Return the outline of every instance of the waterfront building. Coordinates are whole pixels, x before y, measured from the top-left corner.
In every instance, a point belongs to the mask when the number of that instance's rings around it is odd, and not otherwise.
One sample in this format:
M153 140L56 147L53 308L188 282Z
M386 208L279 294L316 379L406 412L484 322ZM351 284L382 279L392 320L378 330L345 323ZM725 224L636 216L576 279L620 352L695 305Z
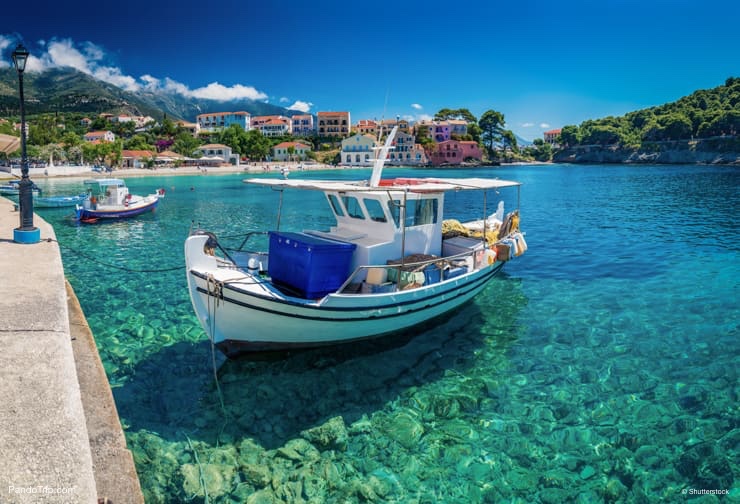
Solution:
M467 129L468 123L464 120L455 119L451 119L445 122L450 126L450 134L452 135L463 136L467 134Z
M203 156L198 160L200 165L217 166L228 163L238 166L239 164L239 158L238 154L233 154L232 150L229 146L221 144L205 144L195 150Z
M415 143L415 137L407 133L397 132L393 143L394 149L391 150L388 156L387 164L404 165L422 165L427 164L428 160L425 151L421 145Z
M364 135L371 135L375 137L377 136L378 126L376 122L372 120L363 119L358 121L354 128L354 133Z
M452 139L452 136L461 137L467 134L467 122L463 120L431 121L425 121L416 122L414 129L414 131L418 133L421 128L426 128L427 136L437 143L444 142Z
M268 118L252 125L252 129L258 129L266 137L277 137L291 134L291 121L287 117L281 116L269 116Z
M283 142L272 147L272 160L277 161L287 161L302 160L306 158L307 152L311 151L311 146L298 142ZM292 154L288 150L292 147L294 151Z
M318 135L322 137L328 137L332 136L346 138L351 134L350 112L317 112L318 124Z
M197 123L193 123L181 120L175 122L178 127L187 131L194 137L197 137L200 132L200 125Z
M552 129L554 130L544 131L544 142L549 144L554 147L558 147L558 140L562 130L560 129Z
M468 141L448 140L436 144L434 149L429 152L431 163L435 166L450 164L451 165L457 165L467 160L473 160L480 161L482 158L482 153L476 141Z
M206 131L216 131L227 128L233 124L238 124L246 131L250 129L250 121L251 115L247 112L240 111L236 112L225 112L200 114L195 118L201 130Z
M376 141L374 135L368 135L357 134L342 140L342 149L340 155L340 164L347 166L371 166L375 158L375 153Z
M290 135L292 131L292 123L290 118L280 115L269 115L267 116L253 116L251 122L251 128L259 130L265 137L273 137L286 135Z
M109 131L93 131L85 134L83 139L87 142L111 142L115 141L115 136L113 132Z
M313 115L309 114L293 115L290 119L292 126L291 128L293 136L308 136L313 135L315 131Z
M383 136L387 135L392 129L394 126L398 126L398 131L403 133L410 134L411 130L408 120L396 118L398 119L388 119L382 120L378 126L382 131Z
M155 155L152 151L146 150L122 150L121 152L122 168L147 168L147 163L150 161L155 159Z

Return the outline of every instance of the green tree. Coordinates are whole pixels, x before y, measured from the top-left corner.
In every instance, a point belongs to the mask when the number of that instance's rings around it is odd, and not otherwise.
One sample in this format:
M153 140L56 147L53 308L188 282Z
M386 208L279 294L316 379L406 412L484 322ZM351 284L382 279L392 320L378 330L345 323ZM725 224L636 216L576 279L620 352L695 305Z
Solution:
M434 121L457 120L464 120L469 123L476 123L477 121L476 117L466 108L455 109L443 108L436 113L434 117Z
M580 144L580 132L578 126L572 125L565 125L561 130L559 142L560 144L568 147L573 146Z
M199 140L187 132L185 131L179 133L175 139L173 146L174 151L186 157L192 157L194 152L201 144Z
M156 151L156 147L149 142L147 136L142 134L137 134L125 140L123 144L124 149L131 150L141 150Z
M98 144L94 144L90 142L85 142L80 145L81 149L82 157L82 162L90 164L99 164L102 162L98 153Z
M510 130L504 130L502 133L502 139L504 148L509 148L516 152L518 150L518 146L515 134Z
M669 140L688 139L691 137L693 130L692 122L683 114L677 113L673 113L663 117L660 121L663 127L664 139Z
M13 127L13 123L10 121L0 121L0 134L4 134L14 136L19 136L19 132Z
M257 130L251 130L245 133L247 137L246 144L246 148L244 154L253 160L262 160L270 153L270 143L268 139L262 135L261 131Z
M246 155L247 143L247 132L238 124L231 124L229 127L218 133L218 142L228 146L236 153L242 155Z
M488 149L489 155L493 155L495 143L501 143L505 121L503 113L493 110L487 110L481 117L478 123L481 130L481 139Z
M40 147L39 156L44 160L48 162L53 165L65 159L66 159L66 153L62 146L58 144L52 143L47 144L47 145Z
M481 140L482 130L477 122L469 122L467 128L467 132L470 136L473 141L480 143Z

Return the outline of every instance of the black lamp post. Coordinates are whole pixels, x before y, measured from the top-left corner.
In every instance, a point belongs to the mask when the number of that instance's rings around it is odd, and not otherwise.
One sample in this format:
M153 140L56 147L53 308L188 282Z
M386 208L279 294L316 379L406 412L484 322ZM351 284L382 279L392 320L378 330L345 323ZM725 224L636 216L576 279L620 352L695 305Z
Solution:
M32 192L33 184L30 179L26 146L26 130L23 83L23 75L29 54L28 50L20 43L12 54L13 61L18 74L19 82L21 125L21 166L22 178L19 184L20 227L14 230L14 241L18 243L38 243L40 239L40 230L33 225L33 201Z

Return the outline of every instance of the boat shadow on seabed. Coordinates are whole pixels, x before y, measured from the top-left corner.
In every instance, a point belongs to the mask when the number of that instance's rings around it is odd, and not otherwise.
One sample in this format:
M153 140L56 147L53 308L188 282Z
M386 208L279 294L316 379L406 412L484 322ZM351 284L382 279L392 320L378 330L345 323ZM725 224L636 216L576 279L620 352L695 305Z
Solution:
M384 338L298 351L263 353L225 361L218 370L218 387L213 377L210 342L199 344L180 343L167 347L138 365L131 380L114 391L121 415L130 426L129 430L147 429L173 441L182 440L185 432L189 438L216 444L225 433L231 439L250 437L267 449L275 448L333 417L342 416L346 426L379 410L410 388L419 387L447 376L450 372L462 375L474 364L479 349L490 345L501 355L515 340L516 313L525 301L516 294L518 281L493 282L482 297L492 300L505 296L505 309L485 316L479 303L469 303L452 313L443 316L444 321Z

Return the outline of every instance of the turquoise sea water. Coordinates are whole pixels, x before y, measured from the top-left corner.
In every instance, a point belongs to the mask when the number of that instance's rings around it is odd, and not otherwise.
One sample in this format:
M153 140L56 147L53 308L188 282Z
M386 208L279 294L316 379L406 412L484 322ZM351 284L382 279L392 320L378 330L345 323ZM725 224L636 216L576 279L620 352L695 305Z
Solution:
M211 347L196 320L187 295L182 247L193 220L223 239L274 221L276 194L240 183L244 175L170 176L126 180L133 193L144 194L164 186L168 193L155 214L120 222L78 227L65 219L70 210L36 209L56 229L65 269L93 330L148 502L544 502L681 502L697 498L702 490L726 491L719 499L740 502L740 357L739 168L704 166L579 166L555 165L448 171L386 169L386 175L491 176L522 181L521 213L530 251L510 263L482 294L440 325L393 345L360 345L224 363L219 372L220 393L213 376ZM286 200L281 229L328 226L322 199L302 193ZM80 182L56 179L40 182L46 194L79 192ZM290 177L367 178L368 172L353 170L318 173L291 173ZM462 196L452 196L446 204L469 205Z

